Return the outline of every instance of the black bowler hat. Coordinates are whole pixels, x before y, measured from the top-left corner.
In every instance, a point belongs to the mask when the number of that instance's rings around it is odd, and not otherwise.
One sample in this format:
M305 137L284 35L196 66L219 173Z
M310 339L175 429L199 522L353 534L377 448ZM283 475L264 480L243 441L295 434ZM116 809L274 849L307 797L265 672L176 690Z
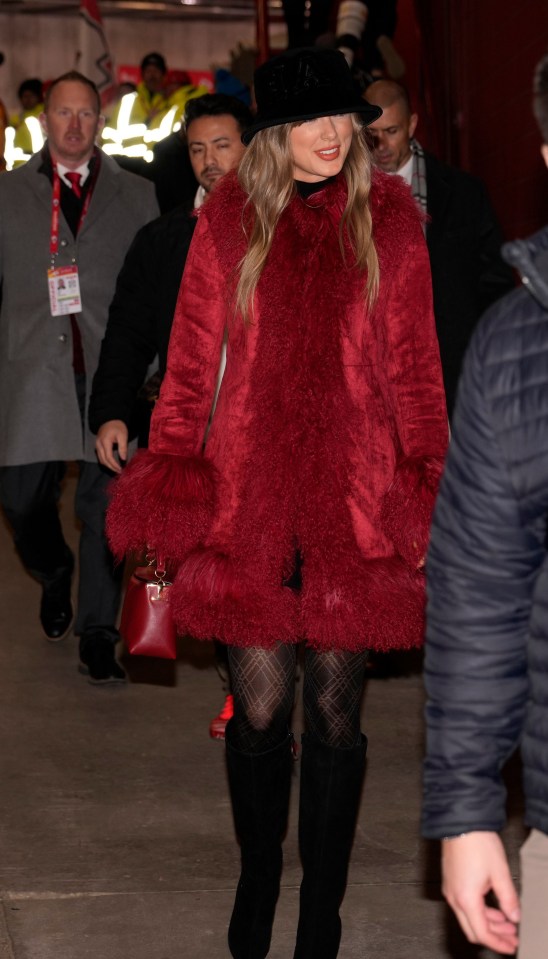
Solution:
M254 76L255 97L257 104L257 113L254 123L241 135L242 142L247 145L259 130L287 123L310 120L323 116L353 113L360 114L366 124L372 123L382 115L382 109L362 99L356 89L345 56L339 50L314 48L302 48L289 50L269 60L256 69Z

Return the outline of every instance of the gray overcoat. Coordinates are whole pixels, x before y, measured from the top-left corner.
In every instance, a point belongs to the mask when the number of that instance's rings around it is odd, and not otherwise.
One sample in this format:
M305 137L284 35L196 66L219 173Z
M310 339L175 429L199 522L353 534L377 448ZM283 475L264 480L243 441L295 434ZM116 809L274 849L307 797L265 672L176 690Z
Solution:
M47 176L39 170L43 160L37 153L25 165L0 177L0 280L3 286L0 313L0 467L59 460L95 460L94 439L86 424L83 436L72 365L72 340L69 316L51 316L47 282L52 201L52 186ZM87 404L117 276L136 230L159 214L152 182L123 170L104 153L87 215L76 239L61 213L57 266L67 266L77 260L83 309L78 315L86 366Z

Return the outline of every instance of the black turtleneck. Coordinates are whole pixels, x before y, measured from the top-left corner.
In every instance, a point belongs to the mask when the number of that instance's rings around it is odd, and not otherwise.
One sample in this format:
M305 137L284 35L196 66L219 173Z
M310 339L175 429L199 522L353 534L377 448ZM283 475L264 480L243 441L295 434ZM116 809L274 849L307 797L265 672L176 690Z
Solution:
M337 176L332 176L316 182L307 182L298 180L294 180L298 194L301 198L306 199L315 193L325 188L329 184L335 182Z

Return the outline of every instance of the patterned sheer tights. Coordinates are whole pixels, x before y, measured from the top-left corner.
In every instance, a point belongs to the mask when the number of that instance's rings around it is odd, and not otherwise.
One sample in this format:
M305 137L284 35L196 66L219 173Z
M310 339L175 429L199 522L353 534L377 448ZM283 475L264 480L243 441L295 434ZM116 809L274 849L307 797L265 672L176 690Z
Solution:
M254 648L228 648L229 663L234 701L234 717L231 727L231 741L235 748L248 753L266 752L279 744L286 735L294 703L296 670L296 646L280 644L277 648L269 650ZM342 748L355 746L360 740L360 705L365 669L368 653L328 652L322 654L307 648L305 652L303 703L307 730L326 745Z

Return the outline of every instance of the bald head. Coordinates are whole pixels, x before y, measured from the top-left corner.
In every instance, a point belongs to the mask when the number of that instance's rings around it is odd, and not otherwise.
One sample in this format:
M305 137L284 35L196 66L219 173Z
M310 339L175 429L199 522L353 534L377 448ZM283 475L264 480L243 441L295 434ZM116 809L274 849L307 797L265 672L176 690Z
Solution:
M401 102L403 109L411 116L411 107L408 93L404 87L395 81L387 79L380 79L370 84L366 89L362 98L371 103L380 106L383 110L388 109L398 102Z
M409 98L406 89L395 81L382 79L369 85L362 96L367 102L380 106L383 111L382 116L368 127L373 137L374 144L373 155L376 165L386 172L395 173L401 169L411 156L410 141L414 134L418 118L411 110Z

